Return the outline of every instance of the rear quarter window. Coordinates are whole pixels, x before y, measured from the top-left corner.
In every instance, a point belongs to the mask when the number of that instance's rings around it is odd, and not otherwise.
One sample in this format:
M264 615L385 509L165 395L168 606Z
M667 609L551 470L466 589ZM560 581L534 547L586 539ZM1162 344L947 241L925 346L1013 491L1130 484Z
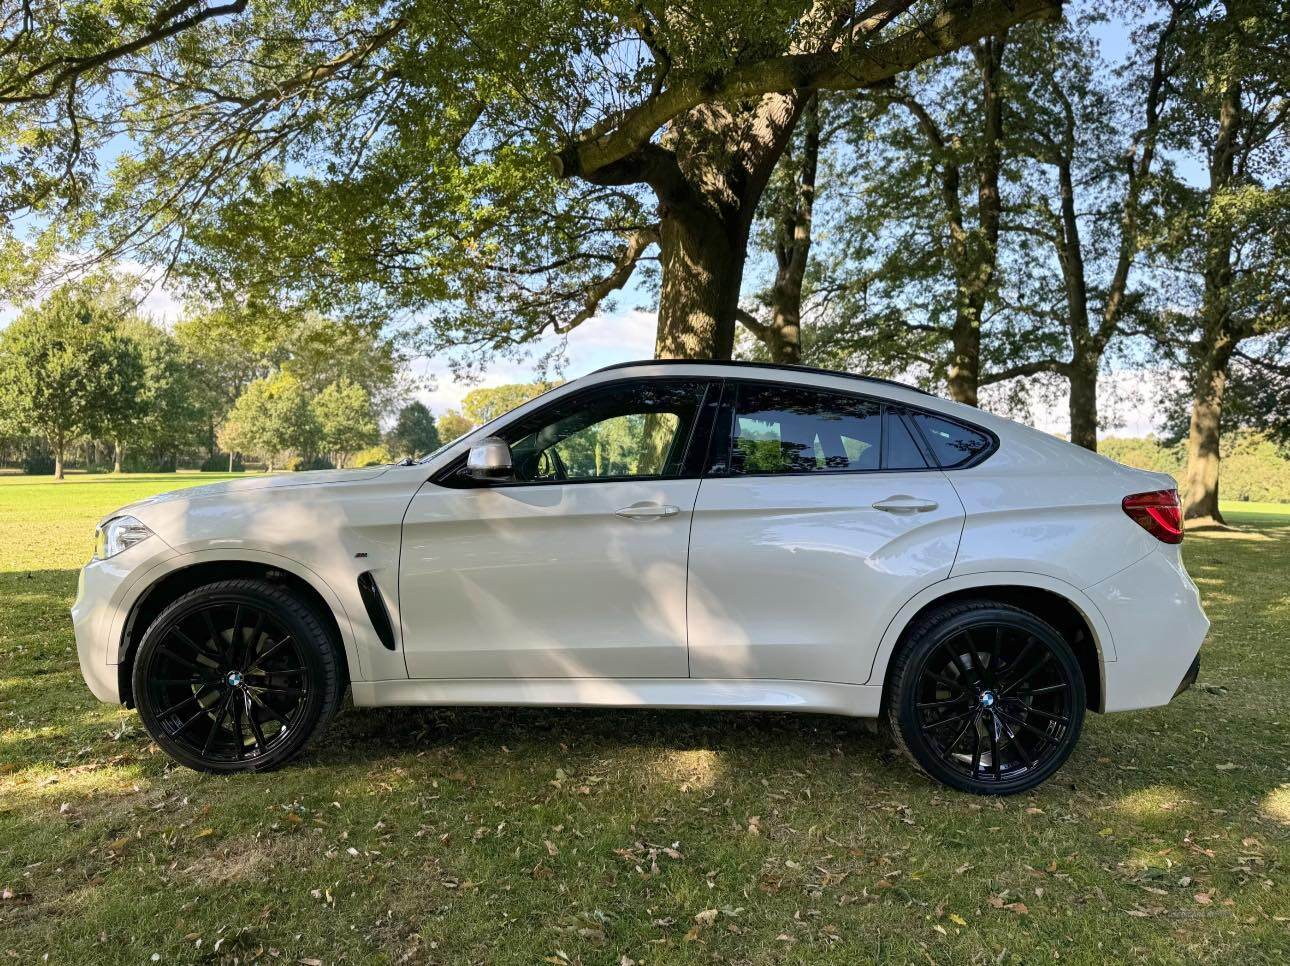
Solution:
M943 470L965 466L976 461L989 451L993 444L992 438L983 432L953 420L922 412L912 412L911 418L922 434L932 454Z

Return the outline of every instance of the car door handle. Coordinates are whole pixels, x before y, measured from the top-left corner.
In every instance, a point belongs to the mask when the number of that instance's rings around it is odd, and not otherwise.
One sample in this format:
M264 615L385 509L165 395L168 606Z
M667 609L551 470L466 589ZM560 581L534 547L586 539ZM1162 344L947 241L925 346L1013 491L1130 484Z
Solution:
M908 514L926 512L937 509L939 504L934 501L921 499L906 495L894 495L872 504L873 509L896 514Z
M674 516L680 512L678 507L673 505L663 505L652 503L638 503L615 511L616 515L626 518L643 520Z

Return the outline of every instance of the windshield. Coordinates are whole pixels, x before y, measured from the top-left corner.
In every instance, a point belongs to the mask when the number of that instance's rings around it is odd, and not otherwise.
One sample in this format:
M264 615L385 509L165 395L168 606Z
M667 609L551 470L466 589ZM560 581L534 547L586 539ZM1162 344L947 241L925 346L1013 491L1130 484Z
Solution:
M448 442L432 452L415 461L417 465L426 463L456 444L463 438L475 432L480 427L475 427L462 436ZM573 381L552 384L548 389L531 399L527 400L501 416L496 419L503 418L530 402L544 397L557 389L571 385Z

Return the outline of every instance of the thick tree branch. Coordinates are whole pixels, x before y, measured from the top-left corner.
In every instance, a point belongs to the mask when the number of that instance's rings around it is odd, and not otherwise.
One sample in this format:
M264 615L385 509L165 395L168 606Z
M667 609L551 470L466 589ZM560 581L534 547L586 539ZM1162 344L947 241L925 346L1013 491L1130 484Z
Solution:
M770 335L771 327L757 319L752 313L740 307L735 310L736 320L751 332L757 338L763 342L767 342Z
M566 322L556 322L553 330L558 334L565 334L594 316L602 301L612 293L625 285L633 273L639 260L649 247L659 243L659 233L656 225L632 232L618 257L613 271L587 291L582 308Z
M993 384L1024 376L1030 376L1045 373L1069 374L1070 368L1069 364L1055 359L1042 359L1017 365L993 372L982 373L979 378L979 384L984 385Z
M178 2L162 10L152 22L147 31L132 40L89 55L74 57L61 56L46 61L20 74L0 89L0 103L29 103L47 100L57 96L61 88L87 72L103 67L207 21L224 16L235 16L244 12L249 0L233 0L229 3L189 12L195 4L188 2ZM40 89L30 89L30 85L40 81Z
M584 177L624 159L649 142L663 125L698 105L715 100L746 98L790 90L859 89L875 86L931 58L960 48L1024 20L1059 17L1063 0L978 0L953 5L928 21L907 27L887 40L830 51L779 56L736 67L721 77L688 77L620 115L606 131L599 126L576 143L550 156L553 169L560 178ZM879 25L889 22L878 17Z

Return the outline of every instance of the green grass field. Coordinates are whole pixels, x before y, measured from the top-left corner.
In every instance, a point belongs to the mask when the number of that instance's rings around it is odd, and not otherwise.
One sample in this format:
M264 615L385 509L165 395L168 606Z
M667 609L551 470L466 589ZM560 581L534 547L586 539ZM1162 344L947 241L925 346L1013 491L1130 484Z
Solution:
M149 493L220 476L81 478L58 484L15 477L0 478L0 958L24 962L316 962L570 963L1153 962L1290 962L1290 506L1246 504L1229 509L1241 531L1189 536L1184 550L1214 623L1198 685L1166 709L1089 719L1082 743L1059 776L1033 795L1001 801L965 797L933 786L857 722L816 716L709 713L346 709L322 745L280 773L215 779L168 766L129 711L97 704L80 681L68 608L100 514Z

